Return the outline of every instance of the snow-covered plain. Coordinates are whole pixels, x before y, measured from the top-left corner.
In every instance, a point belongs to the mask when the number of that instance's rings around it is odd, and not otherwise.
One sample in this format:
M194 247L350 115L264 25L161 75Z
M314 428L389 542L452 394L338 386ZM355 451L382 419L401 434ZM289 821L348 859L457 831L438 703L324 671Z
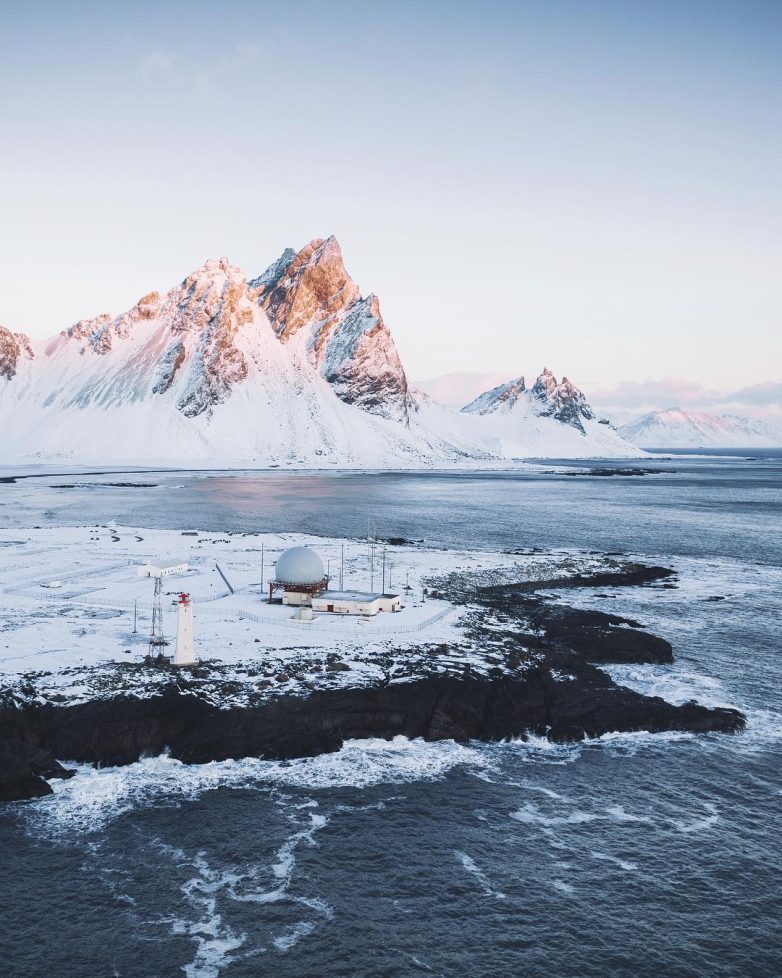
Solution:
M292 608L266 603L264 585L273 575L274 562L285 548L303 544L315 547L329 568L335 587L340 583L341 548L345 547L344 588L381 587L381 550L376 550L373 580L367 541L316 538L302 534L223 534L111 526L52 526L0 531L0 683L28 698L77 700L124 690L137 693L153 689L168 675L141 665L147 652L153 581L137 575L137 566L147 557L176 557L189 561L189 571L164 579L164 632L171 639L175 633L175 598L182 590L192 594L195 608L195 644L200 676L220 678L222 700L232 702L256 694L393 679L435 670L485 669L497 664L487 647L477 650L468 633L469 610L423 596L424 589L451 572L473 574L482 582L560 577L597 569L606 559L572 552L508 554L469 550L433 550L414 544L386 548L386 587L404 595L404 610L370 619L320 615L311 623L294 621Z

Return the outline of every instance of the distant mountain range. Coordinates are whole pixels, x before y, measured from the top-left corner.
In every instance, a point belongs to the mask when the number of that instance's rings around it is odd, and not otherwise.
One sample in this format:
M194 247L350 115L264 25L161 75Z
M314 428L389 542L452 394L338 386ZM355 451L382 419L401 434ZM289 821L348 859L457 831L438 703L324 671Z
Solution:
M150 291L127 312L79 321L49 340L37 341L0 327L0 454L5 462L42 461L270 466L401 467L451 463L477 464L518 457L614 457L640 454L604 420L598 420L577 387L545 370L528 390L521 377L486 392L459 412L446 408L410 384L375 295L364 297L346 270L336 239L316 239L297 252L289 248L262 274L250 280L226 259L210 260L163 295Z
M659 448L768 448L782 445L782 433L761 421L727 414L717 415L684 411L678 408L650 413L619 429L620 433L633 444L646 449Z

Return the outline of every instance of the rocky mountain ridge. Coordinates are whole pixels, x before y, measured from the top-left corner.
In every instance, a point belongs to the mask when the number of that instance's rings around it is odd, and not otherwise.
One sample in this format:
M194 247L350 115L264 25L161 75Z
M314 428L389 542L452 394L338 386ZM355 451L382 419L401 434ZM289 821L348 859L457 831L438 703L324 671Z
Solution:
M0 446L8 459L68 459L76 461L193 462L218 460L224 464L373 466L481 462L505 455L504 444L513 455L631 455L637 452L612 432L610 438L595 428L594 416L579 389L545 370L530 390L489 391L459 415L435 403L411 387L375 294L364 296L346 270L338 241L333 237L313 240L298 252L289 248L259 276L250 280L225 258L210 259L166 293L150 292L124 313L81 320L49 340L35 341L0 328L0 423ZM517 401L527 403L528 415L505 419L500 438L492 415Z
M33 359L34 353L29 339L24 333L13 333L0 325L0 377L9 380L16 376L18 364L21 358Z
M552 417L585 433L584 421L595 421L595 415L582 392L564 376L559 383L551 371L545 367L531 388L527 388L523 375L483 393L463 408L462 412L484 415L496 412L511 413L515 410L533 411L542 417ZM604 420L600 421L604 424L609 424Z

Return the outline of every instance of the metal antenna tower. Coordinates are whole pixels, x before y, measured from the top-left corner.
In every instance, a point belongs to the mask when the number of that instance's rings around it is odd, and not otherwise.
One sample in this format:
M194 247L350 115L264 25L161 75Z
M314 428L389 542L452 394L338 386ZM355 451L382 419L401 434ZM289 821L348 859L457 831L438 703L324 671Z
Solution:
M340 575L340 591L344 590L344 542L341 545L341 552Z
M152 619L149 643L149 649L150 655L155 655L160 654L162 648L168 644L163 635L162 598L162 577L155 577L154 593L152 609Z

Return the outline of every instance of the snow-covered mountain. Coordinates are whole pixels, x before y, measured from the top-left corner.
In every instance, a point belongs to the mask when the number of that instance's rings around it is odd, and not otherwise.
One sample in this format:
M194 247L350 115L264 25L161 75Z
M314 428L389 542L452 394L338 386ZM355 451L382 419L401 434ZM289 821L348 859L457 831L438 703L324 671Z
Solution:
M598 419L581 391L565 376L560 383L548 368L544 368L531 387L527 387L525 377L518 377L481 394L461 410L469 418L470 432L474 438L481 436L481 443L489 450L506 457L589 457L593 455L632 455L626 441L619 435L607 419Z
M533 389L526 442L522 413L512 419L513 437L497 437L487 411L452 412L411 388L375 295L364 298L346 270L338 243L333 237L314 240L298 252L288 249L262 275L250 280L226 259L210 260L165 294L150 292L119 317L106 314L80 321L49 340L34 341L0 327L0 454L5 461L46 460L125 463L326 466L401 466L453 462L471 463L505 455L505 446L515 455L631 455L634 449L611 431L611 438L597 437L594 419L581 393L544 372Z
M645 448L769 448L782 444L782 434L760 420L749 419L727 414L719 415L689 412L676 408L650 413L619 429L620 433L635 445Z

